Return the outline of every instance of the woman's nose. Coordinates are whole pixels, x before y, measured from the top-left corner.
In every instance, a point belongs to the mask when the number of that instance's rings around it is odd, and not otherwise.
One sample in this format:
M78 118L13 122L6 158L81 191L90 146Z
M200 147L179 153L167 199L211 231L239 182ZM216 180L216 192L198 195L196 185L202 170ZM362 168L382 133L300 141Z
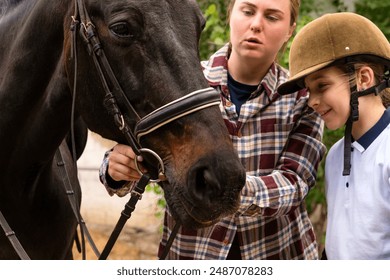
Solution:
M254 17L253 18L250 29L252 29L250 30L256 33L261 32L263 29L262 16L260 15L258 15Z
M260 32L260 29L256 27L252 26L251 28L251 32L252 31L256 33Z

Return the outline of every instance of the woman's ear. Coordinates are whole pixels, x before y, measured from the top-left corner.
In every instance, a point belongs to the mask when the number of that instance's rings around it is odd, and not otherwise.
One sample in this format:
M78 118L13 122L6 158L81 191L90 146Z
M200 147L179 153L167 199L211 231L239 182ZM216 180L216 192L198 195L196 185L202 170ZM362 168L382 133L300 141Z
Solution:
M285 43L287 43L293 34L296 28L296 23L294 23L294 24L290 26L289 31L286 37Z
M375 85L375 77L374 72L372 68L368 66L363 66L358 70L357 77L357 86L359 91L364 90L370 87Z

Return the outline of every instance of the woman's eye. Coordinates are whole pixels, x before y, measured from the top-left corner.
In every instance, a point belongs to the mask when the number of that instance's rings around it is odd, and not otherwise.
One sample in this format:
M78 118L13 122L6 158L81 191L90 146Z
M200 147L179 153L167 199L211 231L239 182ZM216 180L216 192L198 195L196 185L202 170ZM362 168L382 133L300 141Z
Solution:
M253 11L248 9L249 10L243 10L243 14L247 16L250 16L254 14L254 12Z
M280 19L278 17L274 16L267 16L268 20L273 21L277 21Z
M110 26L110 30L116 35L120 37L134 37L134 34L132 34L128 24L126 23L117 23Z

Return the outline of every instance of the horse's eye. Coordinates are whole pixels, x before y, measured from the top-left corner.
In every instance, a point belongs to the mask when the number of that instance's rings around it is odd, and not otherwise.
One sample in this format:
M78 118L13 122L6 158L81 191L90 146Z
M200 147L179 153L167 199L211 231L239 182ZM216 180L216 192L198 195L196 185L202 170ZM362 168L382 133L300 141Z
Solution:
M133 35L128 24L124 22L120 22L122 23L116 23L110 26L110 30L117 36L122 37L127 37L129 38L134 37L134 33Z

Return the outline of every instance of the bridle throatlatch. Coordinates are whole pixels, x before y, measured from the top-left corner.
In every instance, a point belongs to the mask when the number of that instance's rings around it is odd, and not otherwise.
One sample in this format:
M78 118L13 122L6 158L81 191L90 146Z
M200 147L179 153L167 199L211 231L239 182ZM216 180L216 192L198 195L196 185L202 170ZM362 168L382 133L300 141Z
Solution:
M185 116L206 108L219 105L220 101L220 95L211 87L192 92L157 109L142 118L137 113L122 89L108 61L97 34L94 26L90 19L83 0L76 0L75 12L71 29L76 30L75 26L80 25L80 34L86 44L89 55L92 57L101 82L105 92L104 105L109 114L113 116L115 124L124 135L127 141L137 156L143 155L149 173L142 173L138 167L138 163L135 159L136 166L141 176L140 180L131 192L131 197L121 214L121 216L106 246L98 259L106 259L114 244L127 219L129 219L137 201L142 198L142 195L146 186L150 182L158 182L166 180L163 161L158 154L149 149L141 147L140 142L141 138L169 123ZM133 132L127 123L122 112L124 112L128 117L132 116L137 121ZM175 227L168 242L166 249L169 249L171 243L178 230L180 223L178 222ZM76 35L73 31L73 39L72 54L76 54ZM75 60L75 74L77 71L77 60ZM165 259L167 252L163 253Z
M358 91L356 85L350 85L351 91L350 106L351 112L350 110L350 115L347 121L345 129L344 138L344 161L343 176L347 176L350 175L351 166L352 136L352 124L359 119L359 108L358 110L359 103L358 98L364 96L371 94L379 95L383 90L390 87L390 74L388 69L382 81L378 84L362 91ZM353 75L355 69L349 69L350 75Z

